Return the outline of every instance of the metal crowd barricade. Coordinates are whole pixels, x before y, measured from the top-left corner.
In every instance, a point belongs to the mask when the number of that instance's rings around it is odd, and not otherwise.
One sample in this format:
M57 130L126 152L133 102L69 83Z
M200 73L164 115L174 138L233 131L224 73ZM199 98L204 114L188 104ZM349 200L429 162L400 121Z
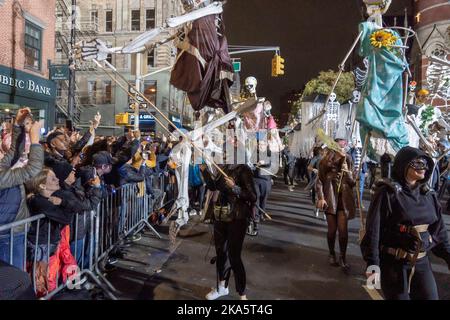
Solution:
M0 244L9 246L7 258L0 256L4 260L30 274L35 291L41 299L50 299L64 289L76 289L90 279L98 285L111 299L115 299L118 292L105 277L100 269L101 264L115 247L120 245L129 235L139 233L146 225L158 238L162 238L147 220L151 212L156 204L151 195L146 192L145 183L124 185L116 189L100 202L97 210L75 215L70 227L71 231L70 240L72 254L75 259L77 267L72 263L73 274L67 277L67 281L63 284L60 278L60 266L55 276L56 286L49 291L50 273L49 266L57 259L56 255L62 250L61 239L56 243L52 243L52 232L64 228L56 222L50 220L43 214L38 215L19 221L0 226ZM44 288L38 287L37 277L46 284ZM157 181L160 187L164 187L164 181ZM163 180L163 175L157 178ZM46 232L45 237L41 234ZM43 278L42 272L46 273Z
M64 250L69 250L71 234L63 246L61 233L66 228L56 222L50 220L43 213L23 220L0 226L0 233L3 243L9 245L9 256L6 262L30 274L34 290L38 298L43 299L50 299L65 288L73 289L80 288L81 284L90 278L101 287L104 287L92 271L93 263L92 254L86 255L85 244L83 240L83 246L78 249L83 251L80 255L84 258L77 264L69 264L73 261L66 261L61 257ZM90 229L86 234L93 232L94 212L90 211L82 214L85 227L90 220ZM78 234L78 217L82 215L77 214L74 218L75 224L73 234ZM66 270L67 280L63 284L60 275L61 270ZM55 238L54 231L60 232L58 242L54 243L51 238ZM23 242L19 244L13 240L18 237L23 238ZM89 263L85 263L85 256L89 259ZM93 240L90 249L93 250Z

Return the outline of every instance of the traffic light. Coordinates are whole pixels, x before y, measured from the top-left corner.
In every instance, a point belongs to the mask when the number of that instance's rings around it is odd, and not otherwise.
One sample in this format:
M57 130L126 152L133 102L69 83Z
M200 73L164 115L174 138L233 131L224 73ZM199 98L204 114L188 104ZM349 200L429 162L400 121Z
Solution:
M285 59L278 55L275 55L273 59L272 60L272 77L277 77L281 75L284 75L284 65Z
M276 77L278 76L277 71L277 62L276 55L272 60L272 70L271 75L272 77Z

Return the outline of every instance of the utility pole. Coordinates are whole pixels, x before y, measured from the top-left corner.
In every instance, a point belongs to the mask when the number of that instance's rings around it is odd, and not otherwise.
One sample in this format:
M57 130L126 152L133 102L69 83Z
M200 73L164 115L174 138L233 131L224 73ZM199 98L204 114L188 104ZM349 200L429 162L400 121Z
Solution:
M75 84L76 80L75 67L75 61L73 55L73 49L75 45L76 41L76 22L77 18L76 7L76 0L72 0L71 17L71 33L70 46L71 44L69 59L69 69L70 73L69 80L68 103L68 118L72 121L74 116L75 100Z
M141 85L140 87L141 81L141 62L142 54L137 52L136 57L136 81L135 85L137 92L141 92ZM134 129L137 130L139 129L139 117L140 105L140 101L136 101L134 113Z

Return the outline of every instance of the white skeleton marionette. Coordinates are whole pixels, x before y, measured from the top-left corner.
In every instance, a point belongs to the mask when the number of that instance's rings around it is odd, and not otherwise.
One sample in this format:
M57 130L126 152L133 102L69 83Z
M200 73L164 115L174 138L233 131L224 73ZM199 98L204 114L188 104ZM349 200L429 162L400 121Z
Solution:
M166 19L166 27L159 27L148 31L142 34L128 44L122 47L108 47L105 41L98 39L93 39L90 41L82 41L76 44L74 53L76 57L84 61L88 61L93 60L102 61L106 60L109 54L128 54L139 53L154 49L158 45L173 40L183 32L185 25L193 21L209 15L215 15L223 13L223 5L221 1L212 2L209 0L180 0L186 12L184 15ZM175 36L171 36L161 41L157 42L155 40L162 32L171 29L178 31Z

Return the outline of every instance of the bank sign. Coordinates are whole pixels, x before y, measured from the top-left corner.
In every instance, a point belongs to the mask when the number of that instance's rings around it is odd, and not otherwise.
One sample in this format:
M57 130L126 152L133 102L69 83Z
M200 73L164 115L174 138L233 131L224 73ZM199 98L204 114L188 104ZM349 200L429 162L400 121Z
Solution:
M54 100L56 96L55 83L49 80L32 75L25 72L8 68L4 66L0 66L0 92L33 98L46 101Z

